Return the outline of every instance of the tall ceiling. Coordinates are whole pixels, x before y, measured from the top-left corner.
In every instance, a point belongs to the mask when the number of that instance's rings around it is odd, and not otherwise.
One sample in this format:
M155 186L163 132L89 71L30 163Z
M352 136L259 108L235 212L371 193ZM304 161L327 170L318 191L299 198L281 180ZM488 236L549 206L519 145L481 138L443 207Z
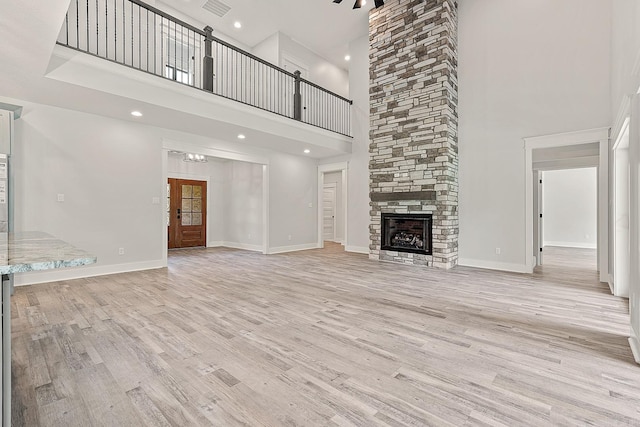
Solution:
M346 68L344 57L348 52L348 45L350 41L366 35L368 31L368 12L373 6L373 0L368 1L366 5L359 9L352 9L354 0L346 0L339 4L334 3L330 0L215 0L228 5L230 9L222 18L202 8L208 0L160 0L164 3L201 23L207 24L214 28L214 32L222 33L238 41L251 48L276 32L280 31L337 65ZM233 28L236 21L242 22L242 29Z
M22 105L31 102L59 107L97 115L210 137L214 133L218 140L238 144L235 135L248 132L246 128L233 125L225 126L196 114L188 114L178 110L172 105L162 105L139 101L132 96L118 95L109 90L83 85L82 74L75 75L74 81L52 78L68 60L52 57L56 40L71 0L35 0L1 1L0 16L0 56L2 60L0 68L0 102ZM182 17L195 25L200 23L211 25L218 34L224 33L250 48L279 30L337 64L343 63L349 41L367 34L368 9L352 10L353 0L346 0L340 5L323 0L222 0L232 8L226 17L220 18L200 8L206 0L165 0L167 5L194 19ZM299 155L300 141L307 142L307 137L290 137L291 147L278 146L276 140L269 148ZM276 139L283 140L281 134L257 133L253 140L266 144ZM312 156L320 158L334 156L343 152L314 149ZM144 110L144 117L134 118L128 113L137 109ZM243 22L243 29L235 31L233 24L236 20ZM26 106L22 119L28 120L30 112ZM154 5L163 10L163 4L158 0Z

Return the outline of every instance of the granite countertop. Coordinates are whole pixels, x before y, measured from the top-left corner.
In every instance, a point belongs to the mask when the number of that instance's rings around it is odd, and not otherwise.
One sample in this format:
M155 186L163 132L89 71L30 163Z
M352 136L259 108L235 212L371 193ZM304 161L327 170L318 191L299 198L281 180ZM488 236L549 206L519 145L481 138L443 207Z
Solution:
M75 247L46 233L40 232L19 232L17 233L0 233L0 274L7 274L79 266L96 263L97 258L81 249Z

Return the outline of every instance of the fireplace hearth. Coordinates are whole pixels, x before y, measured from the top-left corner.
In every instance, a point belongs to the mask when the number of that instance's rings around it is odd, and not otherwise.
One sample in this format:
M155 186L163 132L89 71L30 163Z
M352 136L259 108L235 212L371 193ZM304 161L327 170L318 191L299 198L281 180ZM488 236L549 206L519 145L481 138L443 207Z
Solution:
M382 240L381 249L402 252L406 252L430 255L432 254L432 214L404 214L382 213L381 219L382 229Z

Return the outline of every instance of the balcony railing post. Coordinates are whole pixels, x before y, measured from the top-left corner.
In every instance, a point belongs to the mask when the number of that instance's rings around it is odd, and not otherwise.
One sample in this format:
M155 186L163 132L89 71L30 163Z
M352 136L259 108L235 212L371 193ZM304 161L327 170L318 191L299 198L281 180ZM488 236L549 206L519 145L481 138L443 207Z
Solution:
M213 92L214 65L214 61L212 56L213 28L209 26L204 27L205 35L204 42L205 46L205 50L203 62L203 89L210 92Z
M302 120L302 107L301 84L301 72L298 70L294 72L295 80L294 103L294 119L300 121Z

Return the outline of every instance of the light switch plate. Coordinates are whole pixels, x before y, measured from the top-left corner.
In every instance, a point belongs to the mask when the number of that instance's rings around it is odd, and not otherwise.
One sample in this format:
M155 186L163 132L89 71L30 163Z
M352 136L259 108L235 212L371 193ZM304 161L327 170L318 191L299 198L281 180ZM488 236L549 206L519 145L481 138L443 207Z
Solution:
M57 194L57 201L60 202L64 202L65 200L65 195L63 194Z
M158 197L153 197L152 200L152 204L160 204L160 198Z

